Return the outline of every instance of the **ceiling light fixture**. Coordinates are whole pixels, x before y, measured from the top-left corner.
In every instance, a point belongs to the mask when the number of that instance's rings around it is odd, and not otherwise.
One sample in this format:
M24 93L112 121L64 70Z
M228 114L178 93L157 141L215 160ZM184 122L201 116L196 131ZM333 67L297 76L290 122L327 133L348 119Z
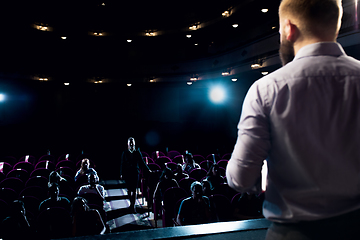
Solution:
M252 64L251 67L253 69L257 69L261 67L262 66L258 63L254 63L256 64Z
M67 82L63 84L66 86L69 86L71 84Z
M231 82L235 82L239 79L235 78L230 79L233 81Z
M127 39L127 42L130 43L133 41L131 39Z
M240 25L236 24L233 24L232 27L234 28L236 28Z
M61 39L66 40L68 38L66 36L62 36Z
M199 22L197 23L196 23L189 27L190 30L196 30L200 28L200 22Z
M226 76L231 74L230 73L229 71L224 71L223 73L222 71L222 76Z
M127 86L130 87L133 85L129 83L128 82Z
M152 36L150 37L156 36L156 32L150 31L149 31L144 34L147 36Z
M229 17L230 16L230 12L227 10L226 12L225 10L222 14L223 17Z
M187 81L187 85L189 85L189 86L193 84L193 82L191 81Z
M265 76L266 75L270 73L266 71L264 71L260 73Z
M191 38L193 36L189 34L185 36L188 38Z
M266 13L270 10L266 9L263 9L261 11L264 13Z

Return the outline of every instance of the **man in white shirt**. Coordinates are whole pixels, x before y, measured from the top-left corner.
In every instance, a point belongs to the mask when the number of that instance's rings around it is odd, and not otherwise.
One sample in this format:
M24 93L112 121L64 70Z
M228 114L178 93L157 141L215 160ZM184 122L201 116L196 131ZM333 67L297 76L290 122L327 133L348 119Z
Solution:
M105 190L103 186L99 184L97 184L98 180L96 175L92 174L89 174L88 177L89 184L87 185L81 186L79 190L78 191L78 195L81 196L88 193L93 193L99 195L104 201L105 197Z
M263 210L264 217L274 222L268 230L267 239L358 239L360 235L360 151L358 145L360 141L360 62L347 56L336 40L341 23L342 11L341 0L283 0L279 8L281 43L280 56L284 66L280 69L255 82L249 90L245 98L238 128L238 138L231 158L227 166L227 179L230 186L241 192L260 192L260 174L263 160L267 158L268 170L267 185Z

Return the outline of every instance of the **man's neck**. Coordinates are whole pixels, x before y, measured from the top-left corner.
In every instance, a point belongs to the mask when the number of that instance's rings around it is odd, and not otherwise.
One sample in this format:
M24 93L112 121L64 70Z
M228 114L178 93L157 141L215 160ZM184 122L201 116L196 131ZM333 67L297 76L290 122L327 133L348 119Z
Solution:
M325 42L336 42L336 40L331 39L327 39L314 38L310 39L305 39L301 41L296 41L294 44L294 51L296 57L296 55L300 49L308 45L316 43Z

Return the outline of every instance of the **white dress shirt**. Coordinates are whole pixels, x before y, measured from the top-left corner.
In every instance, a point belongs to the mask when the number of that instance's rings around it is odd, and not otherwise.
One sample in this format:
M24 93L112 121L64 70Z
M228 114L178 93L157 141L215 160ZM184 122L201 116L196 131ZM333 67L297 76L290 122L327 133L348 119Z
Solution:
M264 216L270 220L281 222L294 222L321 219L339 215L360 208L360 62L346 55L341 46L336 43L327 42L308 45L300 49L293 61L276 71L255 82L249 90L245 98L238 128L238 138L231 157L227 167L227 179L230 186L241 192L250 191L258 183L263 160L267 158L268 168L267 186L263 210Z

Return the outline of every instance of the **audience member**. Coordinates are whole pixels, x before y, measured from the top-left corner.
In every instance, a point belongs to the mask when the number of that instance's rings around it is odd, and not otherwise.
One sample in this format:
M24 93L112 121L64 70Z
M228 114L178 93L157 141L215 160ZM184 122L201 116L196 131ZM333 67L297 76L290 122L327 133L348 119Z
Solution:
M104 223L98 210L94 209L90 209L85 198L80 197L76 197L73 201L71 208L71 212L73 228L72 233L73 236L80 236L93 235L104 234L106 230L106 227Z
M2 221L1 225L0 226L0 237L5 240L10 239L18 240L19 239L26 239L30 238L31 239L33 234L34 234L28 221L26 215L25 207L23 202L19 200L15 200L15 201L11 203L10 210L10 215Z
M76 172L75 177L75 181L80 177L78 176L85 175L93 174L97 176L97 173L95 169L94 168L90 168L90 160L86 158L81 161L81 165L80 169Z
M221 184L225 182L224 178L220 175L219 167L217 164L213 164L210 168L206 176L206 180L210 183L210 189L212 192L216 192L217 187L221 185Z
M340 44L336 42L341 24L343 10L341 0L282 0L279 8L280 56L284 66L278 70L255 82L250 88L244 100L238 128L238 137L231 158L228 163L226 172L228 184L239 192L261 192L261 169L265 158L269 167L263 213L265 217L273 222L268 230L266 239L359 239L360 233L360 166L360 149L358 145L360 139L360 61L346 55Z
M60 197L59 194L59 185L56 183L51 183L49 187L48 188L49 195L50 197L49 198L42 201L39 206L39 212L43 212L42 211L52 207L60 207L65 209L69 211L71 206L70 201L65 197Z
M153 196L153 198L158 199L162 199L163 195L165 191L166 190L172 187L179 187L178 183L174 178L174 176L172 170L169 168L165 168L162 172L162 173L155 189Z
M120 169L120 178L125 180L125 183L127 188L130 201L130 205L129 207L130 211L136 211L135 203L136 197L136 188L137 188L140 176L140 170L143 170L144 174L151 173L151 171L144 161L141 153L140 149L136 149L135 144L135 139L131 137L128 140L128 148L122 153Z
M201 183L196 181L191 184L191 188L192 196L183 200L181 203L177 217L177 223L180 225L188 225L201 224L208 223L212 221L212 215L210 202L208 197L203 196Z
M102 185L98 184L98 180L99 181L96 175L92 174L91 174L87 176L89 177L88 178L89 183L90 184L81 186L77 194L80 196L87 193L94 193L99 195L103 200L105 199L105 195L106 193L104 188Z
M66 183L68 181L65 178L61 177L61 176L58 172L54 171L53 171L49 174L49 178L48 185L49 186L53 183L55 183L59 185L59 187L62 183Z
M212 195L211 186L210 182L205 178L205 180L204 178L201 182L203 195L208 197Z
M192 154L187 152L184 157L184 160L185 162L182 167L183 171L188 174L194 169L199 169L201 168L199 164L198 164L194 161L193 156Z
M177 167L174 174L174 178L178 183L181 179L188 178L189 178L189 175L183 171L182 166L183 165L179 163L178 162Z

